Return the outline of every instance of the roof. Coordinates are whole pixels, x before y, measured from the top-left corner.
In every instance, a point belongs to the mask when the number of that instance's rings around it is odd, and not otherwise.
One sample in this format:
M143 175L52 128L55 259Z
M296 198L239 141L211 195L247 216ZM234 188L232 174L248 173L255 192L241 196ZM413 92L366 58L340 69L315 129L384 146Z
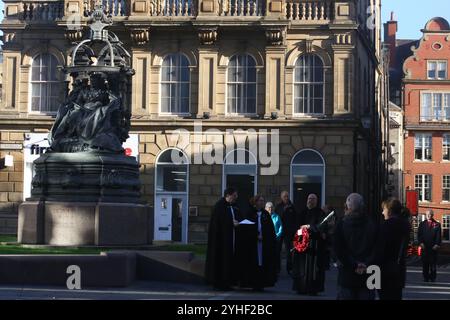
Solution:
M397 45L394 63L390 71L390 83L393 88L401 88L401 83L403 76L403 64L405 60L409 57L413 55L411 48L419 45L420 40L398 39L396 42Z
M435 17L431 19L426 23L426 24L423 31L426 32L426 31L431 32L450 32L450 27L449 22L445 19L441 17Z

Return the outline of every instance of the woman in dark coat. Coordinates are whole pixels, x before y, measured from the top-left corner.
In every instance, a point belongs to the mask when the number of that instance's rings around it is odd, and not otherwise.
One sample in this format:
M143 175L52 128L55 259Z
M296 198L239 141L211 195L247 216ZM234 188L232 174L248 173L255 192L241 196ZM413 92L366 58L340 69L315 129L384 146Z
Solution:
M402 216L402 206L399 200L395 199L390 199L382 203L384 220L380 227L379 237L376 250L376 261L381 270L381 288L378 292L380 300L402 300L402 291L405 285L406 275L406 254L409 241L410 225L406 217Z
M269 213L264 209L265 205L265 201L262 196L258 195L252 199L252 208L247 215L247 220L254 224L240 225L237 229L237 260L239 276L239 282L241 287L249 287L259 291L266 287L271 287L275 285L276 279L276 237L273 223Z

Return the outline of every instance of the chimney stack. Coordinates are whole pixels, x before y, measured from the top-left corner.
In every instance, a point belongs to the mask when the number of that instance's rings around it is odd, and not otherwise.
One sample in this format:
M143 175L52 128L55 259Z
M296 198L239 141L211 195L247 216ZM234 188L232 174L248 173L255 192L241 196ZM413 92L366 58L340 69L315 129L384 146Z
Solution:
M396 34L398 30L398 24L396 20L395 13L391 11L391 17L390 21L386 22L384 25L384 42L388 45L389 49L390 59L390 67L393 67L395 65L396 47Z

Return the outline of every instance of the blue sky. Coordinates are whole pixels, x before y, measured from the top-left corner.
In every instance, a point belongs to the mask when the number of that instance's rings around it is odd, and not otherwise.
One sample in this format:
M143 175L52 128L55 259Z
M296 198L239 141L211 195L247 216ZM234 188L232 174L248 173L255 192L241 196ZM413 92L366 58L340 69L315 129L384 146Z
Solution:
M398 38L403 39L419 39L421 35L420 29L422 29L428 20L437 16L441 16L450 21L450 0L382 0L382 21L385 22L389 20L391 11L395 12L399 25ZM0 10L4 7L3 1L0 1ZM3 13L0 11L0 17L0 21L3 17Z
M419 39L422 34L420 31L425 25L428 20L436 16L440 16L450 21L450 0L382 0L382 21L385 22L390 19L390 12L394 11L396 15L398 23L398 31L397 38L402 39Z

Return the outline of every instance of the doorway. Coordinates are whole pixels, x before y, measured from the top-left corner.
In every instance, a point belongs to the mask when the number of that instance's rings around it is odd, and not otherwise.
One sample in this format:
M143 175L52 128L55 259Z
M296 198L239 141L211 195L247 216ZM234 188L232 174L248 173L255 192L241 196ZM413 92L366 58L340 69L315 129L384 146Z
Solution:
M157 207L157 214L155 214L155 240L166 241L181 242L185 243L185 237L186 239L184 221L187 216L187 196L179 195L175 196L170 194L162 195L161 194L156 196L155 201Z
M299 212L305 208L308 195L312 193L316 194L318 198L318 204L322 207L325 203L325 164L322 156L317 151L310 149L305 149L298 152L293 158L291 165L291 198L294 203L295 208Z
M154 239L158 241L168 241L188 243L188 165L187 158L181 150L175 149L169 149L162 152L156 160L155 181Z
M256 158L248 151L244 149L236 149L227 154L225 158L223 170L223 188L232 187L236 189L238 193L238 199L236 204L244 214L249 211L250 205L249 201L257 193L257 169Z

